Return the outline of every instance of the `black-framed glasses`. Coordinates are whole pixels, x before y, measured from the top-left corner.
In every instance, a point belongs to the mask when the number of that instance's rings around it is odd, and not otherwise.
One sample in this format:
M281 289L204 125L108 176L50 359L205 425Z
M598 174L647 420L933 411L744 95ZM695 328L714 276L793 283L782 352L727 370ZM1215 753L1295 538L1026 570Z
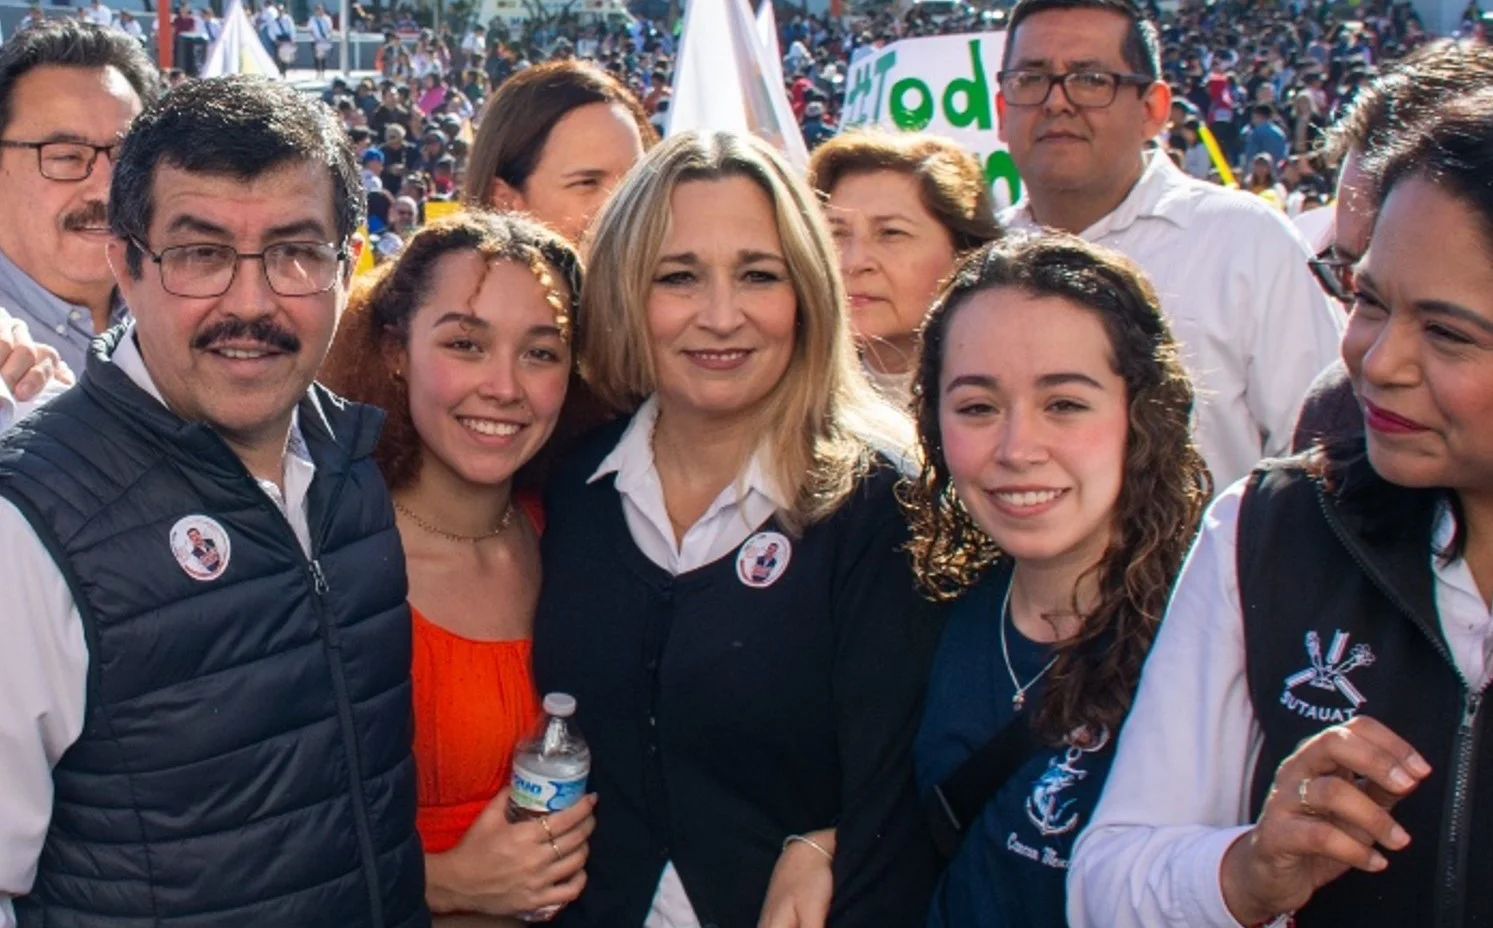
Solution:
M1031 69L1004 70L997 74L998 85L1007 103L1014 106L1038 106L1047 102L1054 86L1061 84L1065 95L1072 105L1083 108L1105 108L1113 103L1121 86L1146 87L1156 82L1154 78L1143 75L1088 69L1057 73Z
M1351 305L1354 300L1354 261L1337 255L1330 246L1308 260L1308 266L1319 283L1327 294L1345 305Z
M138 239L131 239L158 266L163 290L173 295L186 298L211 298L221 296L231 288L241 261L260 260L269 287L276 294L287 297L310 296L326 292L333 287L349 254L344 246L329 243L294 241L274 244L257 253L243 253L228 245L212 243L197 243L169 247L156 254Z
M120 142L102 146L81 142L60 141L34 142L10 140L0 140L0 148L31 149L36 152L39 172L46 179L62 182L79 182L89 177L100 154L104 154L112 161Z

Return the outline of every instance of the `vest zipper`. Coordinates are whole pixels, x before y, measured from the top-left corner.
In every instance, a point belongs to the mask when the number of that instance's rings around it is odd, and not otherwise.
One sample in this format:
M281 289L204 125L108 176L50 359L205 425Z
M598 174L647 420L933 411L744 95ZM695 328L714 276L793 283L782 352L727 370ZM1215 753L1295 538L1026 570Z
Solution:
M1324 491L1319 488L1317 497L1325 519L1336 537L1360 568L1380 590L1420 631L1451 668L1461 685L1463 697L1463 714L1454 738L1452 753L1451 787L1444 803L1444 817L1439 857L1442 862L1440 904L1434 924L1440 928L1460 928L1465 899L1464 869L1468 851L1466 844L1467 820L1470 810L1467 793L1475 768L1476 725L1483 694L1470 685L1442 638L1431 630L1400 597L1373 566L1363 558L1328 505Z
M318 559L309 555L303 550L286 513L273 503L246 469L244 474L261 505L282 525L303 565L311 582L313 608L330 652L327 661L334 691L343 748L347 756L350 793L359 848L370 907L369 928L383 928L384 920L376 853L370 829L366 797L363 791L362 759L357 745L351 701L340 657L340 630L328 615L325 598L331 590ZM340 499L342 486L340 481L331 498L331 513ZM319 538L311 538L313 554L318 548Z
M1462 719L1458 727L1453 754L1452 789L1447 823L1444 832L1448 859L1442 882L1442 905L1438 925L1459 926L1464 923L1465 893L1459 877L1465 869L1469 851L1467 837L1471 808L1468 793L1471 785L1477 742L1477 721L1483 696L1481 692L1468 692L1465 697Z
M383 909L377 865L377 857L370 829L366 797L363 791L362 759L357 744L351 700L340 656L340 629L328 614L325 597L331 591L318 560L307 558L307 569L312 581L314 608L329 648L328 663L334 689L344 750L348 759L348 775L355 825L369 897L372 928L383 928Z

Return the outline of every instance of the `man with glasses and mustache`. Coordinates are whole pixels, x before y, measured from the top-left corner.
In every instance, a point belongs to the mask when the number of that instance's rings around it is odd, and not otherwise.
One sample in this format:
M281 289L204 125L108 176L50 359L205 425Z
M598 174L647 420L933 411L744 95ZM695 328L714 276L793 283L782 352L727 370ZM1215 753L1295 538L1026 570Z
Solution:
M1359 91L1354 103L1327 135L1323 154L1341 164L1331 243L1308 263L1325 291L1347 309L1353 304L1352 270L1367 250L1375 215L1371 206L1373 195L1364 162L1433 116L1441 105L1493 85L1493 49L1477 42L1447 40L1421 48ZM1309 389L1294 430L1293 451L1304 451L1317 443L1356 439L1364 433L1363 413L1352 388L1345 365L1339 358L1318 376Z
M364 202L351 148L331 109L274 79L228 76L184 84L140 115L118 152L110 192L108 258L134 319L95 340L81 381L0 439L0 827L0 928L66 924L78 928L168 924L426 928L422 850L415 830L407 582L390 498L371 456L383 417L377 410L340 400L313 383L346 300Z
M26 323L33 337L57 350L73 372L81 373L91 338L127 316L105 257L108 192L117 145L140 110L157 97L157 72L138 42L118 30L63 19L20 32L0 48L0 244L0 307Z
M1300 401L1313 377L1336 357L1343 316L1322 293L1305 264L1311 252L1283 214L1260 199L1187 177L1150 144L1167 125L1172 95L1160 75L1157 31L1128 0L1021 0L1010 14L997 103L1001 134L1022 178L1026 198L1001 217L1008 228L1054 227L1120 251L1141 266L1155 287L1199 396L1196 437L1219 489L1247 474L1261 457L1286 452Z

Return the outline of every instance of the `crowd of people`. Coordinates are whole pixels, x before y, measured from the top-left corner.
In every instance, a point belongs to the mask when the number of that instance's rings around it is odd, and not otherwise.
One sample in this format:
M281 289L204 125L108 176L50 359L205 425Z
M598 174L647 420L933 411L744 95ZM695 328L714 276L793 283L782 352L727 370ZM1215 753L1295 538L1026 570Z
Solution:
M1321 156L1323 135L1381 69L1429 39L1408 2L1361 4L1348 19L1325 2L1286 5L1225 3L1152 12L1157 22L1161 75L1171 89L1171 110L1156 144L1188 175L1215 183L1240 186L1294 217L1330 203L1338 165ZM401 177L389 183L388 168L421 176L407 195L421 225L426 198L449 199L449 186L460 188L474 119L505 81L532 66L554 60L591 62L619 82L642 106L643 117L661 135L667 126L678 26L643 19L617 24L563 22L510 30L499 21L464 31L424 29L410 36L413 22L387 12L378 23L386 36L374 64L381 78L334 82L327 95L358 142L368 171L388 196L372 196L369 206L375 243L392 213L406 215L409 203L397 207ZM1004 28L1007 11L978 2L945 17L931 17L915 5L907 14L870 13L838 18L794 12L784 16L779 32L788 100L810 151L840 134L845 79L852 61L897 39ZM438 155L451 157L440 178L433 177L429 160L402 154L401 144L419 149L432 134L446 136ZM390 111L406 131L391 153L386 147ZM408 234L406 229L385 244L379 255L393 255ZM1481 37L1481 21L1474 17L1465 23L1467 34Z
M1493 672L1493 279L1493 53L1476 40L1423 40L1405 9L1384 7L1341 29L1315 5L1229 22L1215 5L1154 20L1127 0L1021 0L1002 18L1001 127L1025 195L998 211L978 159L946 138L863 129L827 132L803 172L746 133L659 132L670 37L594 33L487 82L490 44L462 42L463 87L439 64L418 78L334 82L322 100L265 77L163 81L139 43L114 28L69 20L29 27L0 46L0 777L0 926L160 924L491 928L558 906L558 926L673 928L1475 925L1493 920L1493 898L1475 887L1493 860L1493 738L1482 698ZM512 821L506 792L515 748L552 692L570 693L593 759L586 796L562 812ZM1226 154L1307 159L1334 191L1330 240L1315 251L1285 214L1291 198L1201 178L1170 140L1203 128ZM978 11L936 25L918 15L857 29L797 15L785 21L786 69L806 118L826 119L838 70L863 44L990 21ZM1224 108L1268 125L1290 98L1332 86L1320 125L1229 135ZM409 55L439 60L445 38L432 32ZM1263 79L1234 100L1229 71ZM1213 111L1183 106L1202 86Z

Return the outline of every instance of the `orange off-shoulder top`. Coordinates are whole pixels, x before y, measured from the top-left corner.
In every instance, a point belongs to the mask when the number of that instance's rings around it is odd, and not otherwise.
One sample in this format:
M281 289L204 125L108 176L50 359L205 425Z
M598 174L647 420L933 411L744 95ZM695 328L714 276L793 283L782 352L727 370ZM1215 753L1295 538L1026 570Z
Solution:
M412 606L413 632L412 682L414 706L414 753L417 770L417 827L426 853L442 853L454 847L484 808L509 781L514 746L536 722L540 709L530 666L530 640L474 640L457 635L430 621ZM520 499L519 505L537 528L542 526L541 516L533 502Z

